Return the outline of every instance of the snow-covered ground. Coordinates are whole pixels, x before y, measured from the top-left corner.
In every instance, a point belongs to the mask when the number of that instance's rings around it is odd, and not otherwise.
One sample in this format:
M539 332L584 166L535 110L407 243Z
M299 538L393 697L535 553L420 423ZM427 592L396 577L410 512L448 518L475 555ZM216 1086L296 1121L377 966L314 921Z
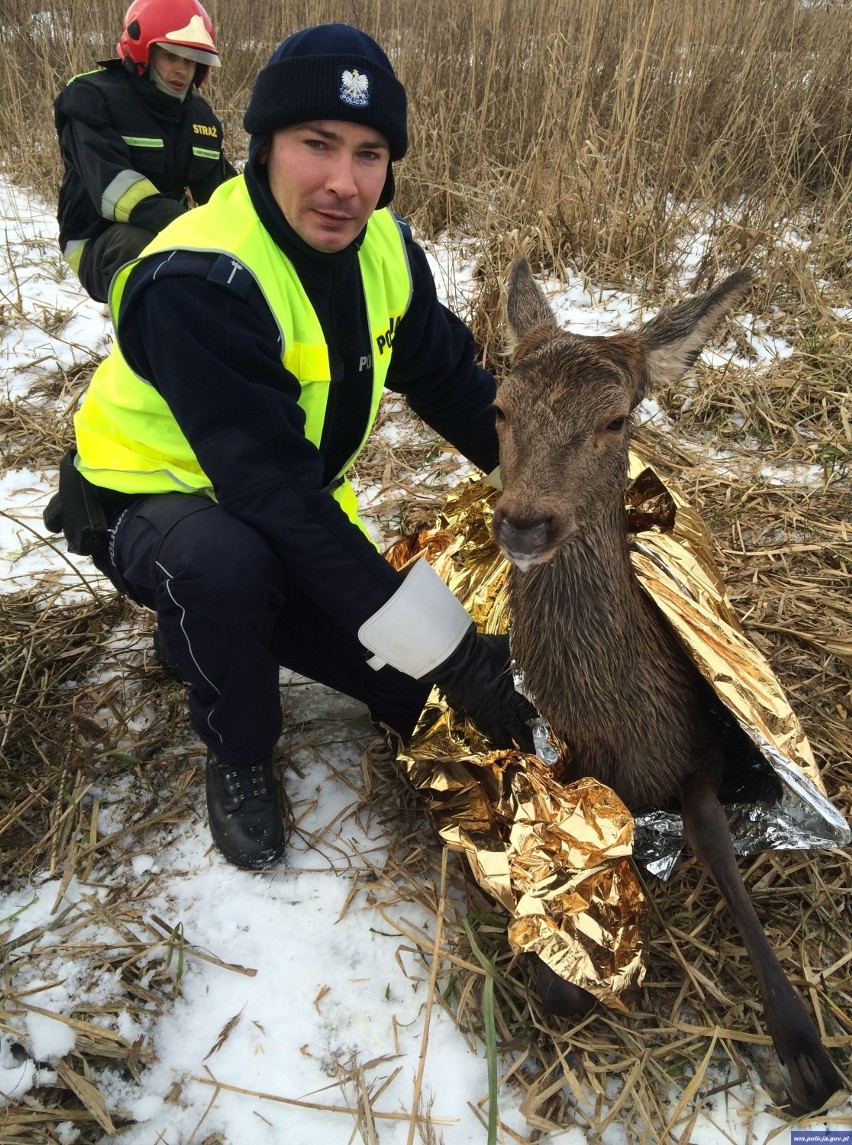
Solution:
M341 1145L353 1141L408 1145L415 1141L483 1145L489 1081L484 1047L458 1030L448 1009L430 999L429 978L440 890L440 867L421 858L429 837L425 824L411 828L411 869L396 869L399 827L362 798L361 753L371 730L361 706L307 681L282 679L292 738L281 746L294 761L286 781L297 821L286 870L254 875L231 868L209 846L200 768L175 812L141 832L127 818L146 781L134 767L104 766L104 782L84 796L97 810L97 836L114 835L124 859L63 881L59 872L33 871L29 884L0 894L0 936L12 952L5 968L18 1002L0 1026L0 1096L20 1102L54 1080L82 1033L69 1017L83 1006L102 1010L101 1025L130 1044L145 1037L153 1059L133 1076L104 1068L88 1079L102 1099L87 1091L107 1140L126 1145L188 1145L206 1140L255 1145ZM88 300L58 257L53 212L0 177L0 212L5 238L0 247L0 397L13 401L31 395L59 368L71 370L104 353L111 333L102 307ZM107 590L87 561L68 557L44 532L40 515L56 481L56 472L10 469L0 474L0 581L3 591L16 591L49 578L71 596L86 591L82 579ZM769 1111L763 1094L741 1087L721 1095L688 1129L690 1144L789 1142L789 1129ZM560 319L583 331L604 331L635 319L638 300L576 280L550 286ZM139 948L139 989L170 974L175 978L174 999L159 1015L143 1004L106 1016L111 999L127 999L113 972L97 971ZM536 1137L519 1108L521 1095L505 1083L499 1098L500 1142L540 1140L576 1145L586 1142L581 1120L548 1137ZM450 303L461 307L471 288L470 262L437 244L430 252L439 286ZM740 321L758 357L787 351L748 316ZM120 627L110 637L115 660L142 655L139 634ZM80 1139L71 1122L57 1122L51 1130L63 1144ZM620 1145L624 1132L614 1123L598 1141ZM202 752L188 738L177 746L197 765ZM451 888L445 910L465 910ZM645 404L645 417L664 418L654 403ZM831 1126L852 1126L848 1109ZM103 956L93 964L90 949L100 942ZM112 1120L132 1119L126 1127L111 1131Z

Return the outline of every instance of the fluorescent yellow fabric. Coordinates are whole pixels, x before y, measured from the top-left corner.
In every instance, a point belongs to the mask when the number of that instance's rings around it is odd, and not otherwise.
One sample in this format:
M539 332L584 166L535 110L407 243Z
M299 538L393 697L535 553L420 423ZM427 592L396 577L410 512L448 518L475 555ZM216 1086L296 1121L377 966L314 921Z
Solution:
M280 328L284 350L282 361L301 383L299 403L306 417L305 436L318 447L321 440L331 378L328 349L318 319L291 264L262 225L253 208L242 176L225 182L206 204L178 218L150 242L141 257L174 248L224 253L235 261L235 273L248 272L255 278ZM75 420L80 469L93 484L130 493L185 491L215 493L167 405L154 388L130 369L118 344L97 369ZM360 451L374 422L391 358L393 334L411 299L411 278L404 241L397 220L387 209L374 212L358 256L366 299L372 347L373 391L370 413L359 445L343 469L344 473ZM117 329L124 289L135 262L123 267L112 282L109 305ZM358 523L356 499L348 481L343 481L333 494L352 520Z

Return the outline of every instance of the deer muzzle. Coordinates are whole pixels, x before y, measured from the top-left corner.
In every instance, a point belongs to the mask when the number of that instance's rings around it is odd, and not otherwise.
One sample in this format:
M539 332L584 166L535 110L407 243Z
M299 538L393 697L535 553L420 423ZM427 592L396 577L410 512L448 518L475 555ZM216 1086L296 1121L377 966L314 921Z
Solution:
M506 557L522 571L551 560L558 545L558 531L553 517L546 517L533 520L521 520L513 519L501 512L498 504L494 517L493 529L496 540Z

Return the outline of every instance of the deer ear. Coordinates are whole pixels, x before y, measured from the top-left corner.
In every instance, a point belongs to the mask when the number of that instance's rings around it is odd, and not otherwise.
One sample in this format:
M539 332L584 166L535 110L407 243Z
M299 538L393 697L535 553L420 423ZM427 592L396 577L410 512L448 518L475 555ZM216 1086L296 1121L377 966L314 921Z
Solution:
M520 259L513 262L509 267L506 307L508 334L507 353L514 353L519 343L525 341L523 352L528 352L534 346L526 341L528 335L538 328L542 328L542 335L535 344L557 330L556 318L540 287L534 278L527 259Z
M641 329L640 334L645 344L646 354L646 374L644 390L636 399L641 401L651 390L677 379L694 364L704 346L725 316L729 314L750 287L753 278L751 270L744 269L727 278L711 290L675 307L661 312Z

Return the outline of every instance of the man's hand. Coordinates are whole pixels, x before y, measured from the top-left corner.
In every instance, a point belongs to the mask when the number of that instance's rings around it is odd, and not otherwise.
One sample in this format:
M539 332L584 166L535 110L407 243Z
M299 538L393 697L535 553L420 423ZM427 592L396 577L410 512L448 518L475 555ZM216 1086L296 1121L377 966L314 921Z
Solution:
M360 626L357 637L372 656L367 662L377 670L387 664L417 680L434 683L463 711L498 750L516 746L531 754L535 747L529 721L538 718L534 706L513 687L508 636L479 635L469 613L427 561L422 558L413 565L392 597Z
M480 635L472 626L448 659L432 673L433 681L455 706L460 707L495 748L506 749L515 746L526 752L534 753L534 744L530 722L539 715L532 704L514 688L510 662L508 636Z

